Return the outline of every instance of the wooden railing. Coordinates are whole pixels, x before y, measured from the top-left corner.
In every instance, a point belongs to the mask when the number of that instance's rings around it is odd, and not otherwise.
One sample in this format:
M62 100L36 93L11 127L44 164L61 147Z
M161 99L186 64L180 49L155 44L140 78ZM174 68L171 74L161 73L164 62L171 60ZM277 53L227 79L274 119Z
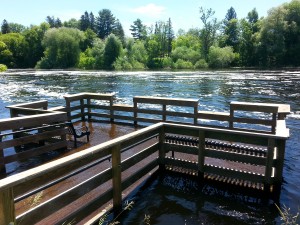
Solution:
M67 147L66 134L66 128L65 121L67 121L67 114L63 112L56 112L47 110L48 102L46 101L37 101L39 102L28 103L9 106L10 112L12 118L4 119L0 119L0 171L3 175L6 172L5 165L13 162L30 158L53 150L64 149ZM14 148L14 151L10 151L9 155L3 154L11 148Z
M141 123L174 122L182 124L188 124L206 126L201 119L217 121L226 121L229 129L242 129L246 130L249 125L264 125L262 130L256 126L254 131L268 133L287 132L285 125L285 116L290 113L290 106L285 104L254 103L238 102L230 102L230 112L199 111L199 100L195 99L173 98L168 98L139 96L133 98L133 105L114 104L115 94L104 94L82 93L80 94L65 96L66 102L66 109L69 120L79 119L83 120L87 118L90 119L108 119L111 121L129 121L135 124ZM239 115L240 111L252 113L251 118ZM257 112L264 113L263 118L255 118ZM233 125L236 124L248 124L237 127ZM167 107L173 107L171 110ZM169 117L175 119L169 119Z
M281 182L285 142L288 137L272 134L266 134L225 129L221 129L164 123L159 123L115 139L41 166L1 180L0 187L0 225L6 225L12 222L21 222L27 224L33 224L40 221L51 221L48 217L55 217L55 224L67 223L72 221L78 222L112 199L114 208L117 212L122 204L122 192L158 166L162 170L180 167L184 170L192 170L201 179L210 174L215 174L233 180L242 180L254 183L263 183L263 190L270 191L270 186ZM65 190L20 214L16 215L15 206L16 202L31 196L41 191L46 187L56 184L72 177L79 173L88 174L88 169L101 163L111 163L103 166L101 170L91 176L81 176L85 179ZM212 140L219 140L229 142L231 147L233 144L257 146L264 149L266 154L263 156L231 151L228 146L224 149L211 146L207 142ZM166 139L171 136L177 135L192 138L197 144L193 145L181 143L172 143ZM236 162L250 165L250 171L231 168L231 163L221 166L219 160L227 162ZM99 187L92 197L78 201L85 195ZM257 166L263 167L263 173L254 173L251 168ZM136 152L131 152L125 158L126 151L134 149L137 144ZM109 185L101 188L107 181L111 181L112 186ZM70 212L66 210L67 206L72 208ZM170 155L173 150L177 154ZM99 217L94 217L93 222ZM76 201L76 204L70 204Z

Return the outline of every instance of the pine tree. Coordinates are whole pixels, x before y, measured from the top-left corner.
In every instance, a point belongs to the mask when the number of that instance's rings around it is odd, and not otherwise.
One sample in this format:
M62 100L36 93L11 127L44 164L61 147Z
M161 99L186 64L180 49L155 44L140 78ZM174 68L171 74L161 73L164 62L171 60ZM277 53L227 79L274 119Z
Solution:
M98 17L96 17L96 32L99 38L104 39L110 34L111 34L115 27L116 20L115 18L109 9L104 9L100 11Z
M7 20L4 19L1 27L1 33L4 34L10 33L10 28L8 23Z

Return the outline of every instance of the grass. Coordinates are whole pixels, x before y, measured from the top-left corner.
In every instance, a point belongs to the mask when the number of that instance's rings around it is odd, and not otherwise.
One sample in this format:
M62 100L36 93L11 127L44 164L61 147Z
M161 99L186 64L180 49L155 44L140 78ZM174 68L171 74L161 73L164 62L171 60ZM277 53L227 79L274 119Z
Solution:
M298 208L298 212L295 214L292 213L290 208L286 207L288 206L283 205L282 209L276 204L275 204L280 214L281 219L282 223L280 224L285 225L299 225L300 219L299 215L300 213L300 208Z

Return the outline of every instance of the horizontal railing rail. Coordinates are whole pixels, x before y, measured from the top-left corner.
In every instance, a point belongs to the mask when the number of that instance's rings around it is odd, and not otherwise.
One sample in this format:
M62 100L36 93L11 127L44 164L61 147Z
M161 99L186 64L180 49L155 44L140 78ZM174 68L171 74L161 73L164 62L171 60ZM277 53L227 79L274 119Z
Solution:
M124 190L140 179L158 166L161 170L177 167L183 168L183 170L193 170L201 179L210 174L214 174L234 180L243 180L262 183L265 190L270 190L270 186L281 182L285 140L289 137L272 134L267 134L225 129L221 129L165 123L159 123L134 132L82 151L10 177L1 180L0 187L0 225L12 222L21 222L27 224L42 221L51 216L56 215L55 223L66 223L83 218L113 199L113 208L118 211L122 205L122 194ZM42 186L47 186L47 184L75 172L92 163L110 157L112 161L105 161L109 165L104 165L101 170L91 176L86 175L84 180L80 179L79 183L70 185L65 190L16 216L15 199ZM249 148L251 152L265 152L264 156L249 154L243 150L239 152L233 150L236 145L250 146L263 148L257 150ZM249 165L250 170L230 168L232 161ZM122 152L138 144L136 151L125 156ZM81 199L92 191L94 196L75 204L70 204ZM251 169L257 166L263 166L263 173L254 173ZM221 147L211 143L215 140L227 143ZM96 189L108 181L113 185ZM58 214L61 218L57 218L57 211L66 212ZM68 206L72 207L70 213L66 210ZM223 160L225 164L221 166L219 160ZM84 170L82 174L89 174L88 170ZM170 137L179 141L172 142ZM97 196L92 190L97 190ZM186 158L187 154L193 158ZM173 152L177 153L169 155Z

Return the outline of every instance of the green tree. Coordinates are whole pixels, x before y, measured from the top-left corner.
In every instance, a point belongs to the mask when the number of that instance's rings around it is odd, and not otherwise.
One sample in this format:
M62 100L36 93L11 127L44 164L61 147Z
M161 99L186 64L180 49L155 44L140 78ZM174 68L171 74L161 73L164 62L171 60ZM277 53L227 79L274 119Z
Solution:
M10 32L15 33L21 33L25 31L26 29L26 27L24 25L16 23L9 23L9 26Z
M10 28L8 23L7 20L4 19L1 26L1 33L4 34L10 33Z
M212 68L224 68L229 66L231 62L233 62L235 55L232 48L228 46L223 48L212 46L211 46L209 51L208 60L209 66Z
M143 25L142 21L138 18L137 20L132 23L134 24L130 26L131 35L132 35L134 39L139 40L145 40L147 36L146 26L144 25Z
M26 41L24 36L18 33L6 33L8 34L4 34L0 35L0 41L4 42L6 44L7 48L12 54L13 57L12 60L7 66L11 68L23 68L27 66L26 63L26 59L28 56L28 44Z
M104 68L109 70L113 69L113 64L118 57L120 56L122 49L122 44L120 40L113 34L110 34L107 38L105 43L104 54Z
M51 26L47 23L43 23L39 26L32 26L23 33L25 39L28 44L28 51L30 55L30 56L26 58L26 62L28 67L33 68L41 58L43 56L44 48L42 45L42 41L45 33L50 27Z
M227 13L224 20L223 21L223 37L221 45L223 47L228 46L232 46L235 52L238 52L239 50L239 31L240 33L239 26L239 22L237 18L237 15L233 7L231 7L227 12Z
M78 30L79 29L60 27L62 28L51 28L46 32L42 43L45 48L44 56L36 67L41 68L48 68L46 69L55 68L66 68L75 67L79 61L80 53L80 43L84 40L84 36L83 32Z
M63 25L64 27L73 28L79 29L79 23L81 23L77 20L78 19L72 18L69 20L64 22Z
M167 42L167 53L168 57L170 57L172 50L172 43L175 37L172 25L171 18L169 18L167 24L166 36Z
M122 25L118 19L116 19L113 31L111 32L114 34L121 40L122 44L125 44L125 35Z
M50 17L52 16L47 16L46 18L46 22L48 22L51 28L57 28L62 27L62 23L60 19L58 18L53 17L55 16Z
M104 39L114 31L116 19L113 15L109 9L104 9L100 11L99 10L98 17L96 17L96 32L99 38Z
M202 54L207 62L208 58L209 49L214 43L216 39L216 33L219 27L219 24L217 23L217 19L213 17L215 13L211 8L207 10L203 9L205 8L200 7L200 18L203 24L203 29L201 29L200 36L202 44Z
M0 64L9 65L11 65L13 62L13 55L11 51L9 50L7 46L4 42L0 41Z

